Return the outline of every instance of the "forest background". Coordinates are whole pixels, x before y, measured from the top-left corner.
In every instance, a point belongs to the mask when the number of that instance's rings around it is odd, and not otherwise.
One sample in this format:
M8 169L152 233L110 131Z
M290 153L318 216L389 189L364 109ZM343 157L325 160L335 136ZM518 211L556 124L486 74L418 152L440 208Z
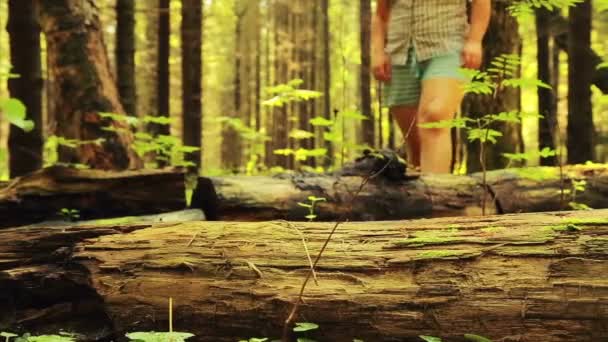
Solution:
M147 167L182 166L196 167L204 175L273 173L288 170L321 171L338 168L361 153L363 149L399 148L402 138L381 103L381 86L371 78L369 46L371 17L376 1L362 0L204 0L101 0L84 2L93 4L91 13L99 16L111 72L118 88L124 112L139 119L131 124L135 137L134 149L145 159ZM557 150L564 163L605 162L608 158L608 69L603 61L608 59L608 0L581 1L554 0L541 3L577 6L556 8L513 7L514 2L494 1L492 23L485 41L485 70L495 58L505 54L516 55L521 62L517 71L523 79L540 80L554 89L536 88L537 83L512 89L498 89L496 97L470 94L464 102L462 116L474 117L490 113L521 112L521 121L498 123L495 128L502 135L489 151L488 168L499 168L516 164L504 157L504 153L526 153L526 165L557 165L557 158L537 153L545 147ZM62 157L61 149L73 149L88 142L77 136L66 136L72 123L57 120L59 111L53 92L54 73L48 62L47 43L38 26L39 19L29 1L0 0L0 26L9 30L0 30L0 99L11 97L8 82L11 63L10 42L39 55L39 70L29 69L25 79L34 80L27 96L40 98L39 108L28 106L28 118L32 118L36 129L12 139L8 121L0 116L0 180L63 161L85 168L73 159ZM461 134L456 134L455 174L480 170L477 142L470 142ZM10 34L9 9L27 19L21 29ZM123 120L120 115L106 113L111 120Z

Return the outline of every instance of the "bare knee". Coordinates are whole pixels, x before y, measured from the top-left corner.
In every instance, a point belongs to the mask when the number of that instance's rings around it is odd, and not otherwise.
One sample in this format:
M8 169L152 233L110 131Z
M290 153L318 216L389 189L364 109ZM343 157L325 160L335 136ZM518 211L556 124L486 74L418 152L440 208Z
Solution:
M426 124L441 121L448 120L453 117L454 111L450 107L438 100L434 100L421 107L419 113L419 120L420 124ZM424 135L434 135L445 134L449 133L450 129L448 128L421 128L420 133Z
M421 123L428 123L451 119L454 113L451 107L439 100L433 100L428 103L420 108L419 113L419 119Z

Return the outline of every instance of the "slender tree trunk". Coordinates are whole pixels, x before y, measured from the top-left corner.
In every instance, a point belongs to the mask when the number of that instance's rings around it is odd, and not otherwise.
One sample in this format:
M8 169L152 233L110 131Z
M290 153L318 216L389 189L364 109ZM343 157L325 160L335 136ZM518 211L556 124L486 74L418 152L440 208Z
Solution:
M52 92L57 124L55 133L62 137L88 142L76 149L60 148L59 157L62 162L84 164L94 168L105 169L125 169L139 166L139 160L129 147L133 137L123 123L100 118L98 112L124 113L115 82L112 76L102 35L98 9L94 0L37 1L39 20L47 39L48 67L54 79ZM113 131L104 130L108 125L118 129ZM99 143L92 143L100 139L104 139Z
M8 80L8 86L11 97L21 100L26 106L28 119L34 121L34 130L27 132L11 124L8 143L10 157L9 162L11 178L18 177L42 167L42 151L43 145L42 130L43 126L42 113L42 89L43 85L41 68L40 28L37 21L34 6L34 0L8 0L8 7L9 12L7 30L10 36L10 51L12 68L11 72L20 76Z
M275 83L287 83L289 75L288 60L290 57L290 49L287 40L291 38L289 34L289 17L290 13L288 5L285 0L277 0L274 5L276 54L275 57ZM285 149L289 147L288 134L289 130L288 113L288 105L275 109L274 114L274 128L273 137L275 149ZM286 168L289 166L289 158L278 154L275 159L277 165Z
M131 115L136 116L136 94L135 71L135 5L134 0L117 0L116 7L117 22L116 43L116 58L117 80L121 101L126 112Z
M181 28L182 44L182 109L183 113L182 136L184 145L201 148L202 132L202 50L202 0L182 0L182 24ZM188 154L185 159L194 163L199 170L201 164L201 150Z
M518 25L516 19L508 12L509 2L494 2L491 22L484 40L484 63L481 69L486 69L494 58L503 54L520 54L521 38L518 32ZM468 95L463 104L463 115L473 118L477 118L487 114L494 114L506 111L519 110L520 106L520 89L503 87L499 92L495 99L489 96ZM498 143L494 145L487 145L486 152L486 166L488 170L506 167L508 161L503 157L502 153L515 153L521 145L520 140L519 125L501 123L491 127L501 132L503 136L498 139ZM467 171L474 172L481 170L480 159L480 149L479 142L469 143L467 140Z
M170 49L170 0L159 0L158 11L158 33L157 37L158 41L157 62L157 81L156 96L158 115L163 116L168 118L170 114L169 100L170 92L169 63ZM170 135L170 125L165 125L150 124L150 127L153 134Z
M593 65L588 59L591 48L591 29L592 7L591 0L587 0L570 9L570 16L569 21L570 29L569 52L568 125L567 131L568 135L567 145L568 151L568 164L574 164L583 163L594 160L594 135L595 135L591 97L591 86L593 79Z
M331 49L330 51L331 41L329 15L329 0L321 0L321 13L323 50L323 56L322 60L323 66L322 70L323 80L323 86L322 90L324 95L323 108L323 117L329 120L333 120L334 118L331 107ZM327 148L328 152L325 166L329 166L333 164L334 158L334 149L333 144L329 141L325 141L325 147Z
M555 14L544 8L536 10L537 50L538 79L550 85L557 84L553 81L558 76L553 74L555 69L553 65L553 51L556 47L551 45L552 36L548 30L551 17ZM538 141L539 145L539 149L548 148L555 150L556 149L557 119L557 96L556 89L548 89L539 87L538 92L539 112L543 117L539 119ZM557 157L553 156L546 158L541 158L540 164L546 166L553 166L557 165Z
M371 37L371 2L368 0L360 0L360 34L361 56L360 81L361 103L361 113L368 118L362 122L363 142L373 148L376 146L375 139L375 122L372 109L371 88L371 47L370 43Z

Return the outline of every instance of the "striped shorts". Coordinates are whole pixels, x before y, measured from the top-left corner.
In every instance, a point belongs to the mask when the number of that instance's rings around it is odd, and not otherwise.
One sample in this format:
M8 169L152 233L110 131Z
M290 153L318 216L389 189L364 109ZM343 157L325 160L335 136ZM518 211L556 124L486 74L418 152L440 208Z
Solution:
M435 57L425 61L420 62L416 60L414 49L412 47L409 51L407 65L393 65L392 70L391 79L384 84L383 99L384 105L388 107L403 105L416 105L419 101L421 90L421 81L434 78L455 78L466 82L466 77L460 72L461 64L461 57L459 52L452 53Z

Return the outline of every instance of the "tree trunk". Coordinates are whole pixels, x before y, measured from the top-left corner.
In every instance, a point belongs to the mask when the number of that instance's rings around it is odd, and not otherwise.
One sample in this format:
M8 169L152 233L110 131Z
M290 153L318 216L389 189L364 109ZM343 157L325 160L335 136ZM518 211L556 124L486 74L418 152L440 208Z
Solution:
M193 201L194 207L203 209L204 201L217 197L217 211L206 211L207 217L217 217L222 220L239 221L283 220L303 221L310 212L298 203L308 203L308 197L313 196L327 200L316 204L314 213L319 221L333 221L344 219L355 221L382 220L394 220L427 217L462 216L481 215L483 199L482 175L478 173L467 176L439 175L428 175L414 181L395 181L382 178L369 182L360 194L353 200L363 180L362 176L352 176L333 176L327 175L279 177L250 177L240 176L211 178L214 188L207 188L206 193L194 195L201 200ZM564 168L564 176L561 180L559 168L530 168L490 171L487 176L490 193L486 199L486 213L508 213L556 211L567 209L576 203L586 205L592 208L608 208L607 192L608 174L605 167L577 167ZM575 190L574 181L586 181L585 190Z
M64 0L60 1L37 1L40 23L47 39L48 67L53 76L52 92L57 125L55 134L62 137L87 142L103 139L102 143L86 143L75 149L61 147L59 151L60 162L78 163L101 169L122 169L138 167L140 163L134 152L128 148L133 139L130 131L119 122L101 118L97 113L102 112L124 113L116 85L111 73L103 38L96 3L91 0ZM113 131L104 130L108 125L118 129Z
M328 120L334 120L331 103L331 42L329 8L329 0L320 0L321 6L322 38L323 50L322 65L323 85L322 90L324 95L323 100L323 117ZM332 165L334 161L334 147L331 141L328 141L323 138L324 144L328 152L324 164L327 168Z
M116 7L117 22L116 45L116 62L118 87L122 103L125 110L129 115L137 116L136 109L135 56L135 5L134 0L117 0Z
M419 335L439 336L448 341L464 341L463 335L473 333L498 341L603 341L608 339L608 315L604 298L608 282L602 275L608 272L606 234L607 210L586 213L535 214L500 217L445 219L340 225L316 269L317 286L311 281L306 289L295 322L315 322L321 327L306 336L321 341L420 341ZM173 325L176 330L194 332L197 341L232 342L256 336L274 338L281 336L282 326L309 270L306 249L315 257L335 224L327 223L292 224L285 222L247 223L189 223L180 224L143 224L128 226L11 229L0 231L0 295L3 307L0 317L7 329L16 332L47 333L62 330L83 334L90 339L122 340L128 331L166 331L168 324L167 298L173 298Z
M587 0L570 9L570 25L568 83L568 125L567 129L568 135L567 143L569 164L583 163L594 160L594 139L595 132L593 120L593 108L591 100L591 86L593 78L593 66L590 62L588 52L591 48L591 27L592 7L591 0Z
M14 178L41 168L42 164L43 135L42 104L42 91L43 85L41 67L40 28L37 21L33 0L10 0L8 4L9 16L7 30L10 36L10 51L12 68L11 73L19 75L19 78L12 78L8 80L8 86L11 97L21 100L27 108L28 119L34 121L34 130L27 132L11 124L8 143L10 157L9 161L10 177Z
M202 50L202 0L182 0L182 74L183 78L182 85L182 109L183 113L182 136L184 145L201 148L202 134ZM201 163L201 150L188 154L185 159L195 164L194 170L200 169Z
M375 135L375 120L372 109L371 86L371 2L367 0L360 0L360 34L361 56L360 81L361 103L361 113L368 119L362 120L363 142L372 148L376 148Z
M536 10L537 50L538 79L543 82L550 85L558 84L555 81L558 76L553 74L553 71L557 69L553 65L553 50L558 48L550 44L553 38L549 30L549 24L551 17L557 14L544 8ZM558 134L557 99L557 89L549 89L538 87L538 103L539 112L543 117L538 120L539 127L538 134L539 150L546 148L556 150L556 134ZM559 164L556 156L549 157L540 159L540 165L551 166L555 166Z
M169 62L170 50L170 0L159 0L158 5L158 20L157 37L158 41L157 62L157 71L156 82L157 80L156 96L158 116L170 118L170 112L169 100L170 92ZM149 129L153 135L170 135L170 125L166 125L150 124Z
M60 217L63 209L76 210L72 215L66 213L62 215L75 219L73 215L78 214L78 219L89 219L152 214L184 209L186 205L184 194L185 190L183 174L178 172L155 171L125 172L118 173L95 170L79 170L61 167L51 167L16 179L0 190L0 228L34 223Z
M492 60L503 54L520 54L521 40L518 31L518 25L516 19L508 12L509 3L505 2L493 2L492 18L486 35L484 39L484 61L482 69L489 67ZM473 118L477 118L486 114L496 114L520 109L520 89L508 88L502 88L494 100L491 96L468 95L463 104L463 115ZM488 170L504 168L508 162L501 154L506 153L516 153L520 144L519 125L507 124L497 124L492 127L503 134L496 145L488 145L486 149L487 160L486 165ZM467 142L467 171L474 172L481 170L480 157L480 147L478 142L471 143Z

